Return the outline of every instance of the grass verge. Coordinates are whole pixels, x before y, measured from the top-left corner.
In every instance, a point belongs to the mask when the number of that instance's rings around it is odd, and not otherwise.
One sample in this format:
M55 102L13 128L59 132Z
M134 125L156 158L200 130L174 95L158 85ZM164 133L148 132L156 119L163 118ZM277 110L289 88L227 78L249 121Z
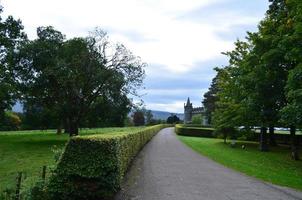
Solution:
M241 172L250 176L258 178L270 183L302 190L302 161L293 161L290 157L290 150L288 146L271 147L269 152L260 152L258 149L258 144L255 142L251 142L237 141L237 148L230 148L230 145L225 145L221 139L215 139L195 137L177 136L181 141L199 153L210 158L211 159L228 167ZM245 149L240 148L245 145Z

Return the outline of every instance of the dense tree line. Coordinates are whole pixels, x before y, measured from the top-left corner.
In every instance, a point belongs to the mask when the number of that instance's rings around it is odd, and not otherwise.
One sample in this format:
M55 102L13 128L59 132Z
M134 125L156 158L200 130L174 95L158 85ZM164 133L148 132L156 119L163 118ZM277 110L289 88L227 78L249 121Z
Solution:
M108 35L102 30L97 28L86 37L78 37L67 39L64 34L50 26L37 28L37 39L29 40L24 32L21 21L9 16L4 22L0 16L0 94L0 123L5 122L5 113L9 111L17 100L22 102L24 109L22 116L26 128L57 128L60 133L63 127L70 135L77 135L79 126L91 127L108 126L122 126L131 108L131 100L128 98L129 94L136 95L136 91L142 84L144 77L144 63L130 52L124 45L109 42Z
M245 41L235 41L235 49L229 52L224 53L229 59L229 65L222 68L216 68L217 74L208 93L205 96L204 104L213 116L213 123L216 128L222 130L232 130L236 127L242 126L249 127L260 127L260 147L261 151L268 151L268 138L271 145L275 145L274 134L274 127L289 127L292 139L292 158L298 159L296 128L301 128L302 122L302 56L302 2L298 0L270 0L270 5L265 17L258 25L258 31L253 33L248 32Z

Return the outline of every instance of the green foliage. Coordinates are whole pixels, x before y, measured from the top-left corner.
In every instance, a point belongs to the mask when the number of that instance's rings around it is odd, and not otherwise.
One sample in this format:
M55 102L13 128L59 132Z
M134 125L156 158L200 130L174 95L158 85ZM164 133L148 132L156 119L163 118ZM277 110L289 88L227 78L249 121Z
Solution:
M140 110L136 111L133 113L133 122L135 126L141 126L145 125L145 119L144 112L142 111L138 111Z
M27 192L27 194L25 200L48 200L50 199L48 195L46 184L44 181L39 181L35 183L35 185L30 188Z
M158 125L143 129L142 131L137 131L122 133L116 133L112 135L97 135L77 137L71 139L66 146L65 150L55 170L55 174L50 179L48 189L51 199L104 199L112 197L113 194L118 191L123 177L131 161L138 152L158 131L167 125Z
M153 121L154 123L152 111L151 110L147 110L145 113L146 119L146 125L152 125Z
M177 135L189 136L202 137L207 137L211 138L215 137L213 133L214 131L214 129L213 128L205 127L195 127L189 126L189 127L184 125L178 124L176 125L175 126L175 131Z
M258 126L262 127L260 142L261 150L267 150L267 140L266 133L267 127L272 128L281 125L290 126L294 130L295 126L299 127L301 124L301 96L300 86L302 74L299 69L302 62L301 56L302 48L300 44L302 40L302 13L301 15L302 5L301 1L293 0L284 1L282 0L271 0L270 5L265 17L259 24L257 32L252 33L248 32L245 41L236 41L234 50L224 53L229 59L229 65L221 69L215 69L218 73L216 77L217 94L218 100L215 105L214 120L214 125L217 131L221 131L226 139L228 133L233 133L236 127L243 126ZM295 144L298 141L293 140L292 150L296 149ZM293 132L292 137L296 134Z
M87 110L87 115L81 123L81 127L91 127L89 128L98 127L118 127L127 126L129 125L125 125L125 121L129 112L131 109L131 103L127 96L118 92L116 92L111 98L105 97L107 96L99 97L92 103L90 108L88 112Z
M212 116L215 110L217 105L216 104L219 99L218 95L217 95L219 87L218 88L219 74L218 72L214 78L213 78L210 86L207 92L203 95L204 98L202 102L205 110L205 114L207 118L209 124L212 124Z
M12 131L0 132L0 183L0 195L2 190L14 191L17 172L23 172L27 180L22 182L22 189L24 184L29 186L25 188L30 188L41 176L41 170L42 166L47 166L47 176L49 176L50 170L49 172L50 167L56 164L54 157L59 157L61 150L70 137L66 134L57 135L55 130L48 130L40 131L37 130L33 131ZM125 128L109 128L87 129L80 129L80 135L109 134L135 132L143 129L146 127L129 127ZM56 148L53 148L55 144Z
M21 129L26 130L32 130L39 129L37 130L53 129L58 127L59 121L56 111L53 110L42 106L38 105L31 101L23 101L23 107L22 122Z
M177 116L172 114L172 115L167 118L167 123L170 124L175 124L180 122L180 120Z
M0 128L0 130L10 131L15 130L19 130L21 125L21 120L19 116L15 113L10 111L6 111L1 125Z
M202 117L199 113L199 115L193 115L192 120L192 124L202 124L203 117L202 119Z
M115 117L120 119L114 119L122 125L125 115L125 111L129 106L128 94L135 94L136 89L140 87L144 78L144 69L145 63L142 63L140 59L132 54L126 47L120 44L111 44L106 33L98 28L86 38L74 38L66 40L64 35L52 27L39 27L37 31L38 38L23 45L19 55L21 59L16 68L21 85L23 95L26 101L32 101L43 108L47 108L54 112L58 121L58 126L64 123L68 132L72 135L77 135L80 122L85 121L88 112L94 107L98 107L100 103L102 108L105 106L109 113L114 111L117 108L122 108L123 111L121 116L113 112L112 115L107 114L106 119L115 118ZM112 109L107 105L112 105L110 103L115 104ZM100 117L99 112L95 117ZM97 123L100 120L93 120ZM90 118L90 122L94 121Z
M13 68L15 63L17 59L15 53L19 48L19 47L27 38L23 30L23 26L20 20L16 20L11 16L10 16L3 20L2 15L3 8L0 4L0 128L3 120L5 110L9 110L13 105L16 99L17 95L17 90L15 82L15 74Z
M245 145L245 149L239 148L231 148L227 145L224 145L222 141L217 139L190 137L178 136L180 140L199 153L210 158L211 159L228 167L241 172L250 176L255 177L274 184L290 187L302 190L302 162L293 162L289 155L289 148L284 146L271 147L271 151L264 153L259 152L258 144L256 142L236 141L238 147Z
M287 99L289 103L282 109L282 122L288 126L295 126L302 127L302 84L301 86L302 78L302 62L301 65L297 66L295 69L291 70L289 74L286 88L287 94Z

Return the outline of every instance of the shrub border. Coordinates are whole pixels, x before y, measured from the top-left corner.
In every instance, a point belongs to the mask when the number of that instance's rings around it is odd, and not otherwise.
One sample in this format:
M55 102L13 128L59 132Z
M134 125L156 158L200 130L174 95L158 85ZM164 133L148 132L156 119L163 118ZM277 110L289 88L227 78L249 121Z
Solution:
M129 133L125 133L109 135L109 134L78 137L72 138L66 145L65 149L47 186L47 192L50 199L62 200L75 199L73 200L96 199L111 199L120 188L124 176L132 160L147 142L162 129L171 126L169 125L156 125L140 131Z

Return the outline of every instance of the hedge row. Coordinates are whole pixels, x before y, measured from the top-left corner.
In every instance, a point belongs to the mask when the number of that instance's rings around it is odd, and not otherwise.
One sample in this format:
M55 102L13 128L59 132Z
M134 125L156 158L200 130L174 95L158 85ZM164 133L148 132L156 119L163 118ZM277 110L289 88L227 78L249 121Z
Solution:
M147 142L159 131L163 128L167 127L167 125L156 125L137 132L108 135L96 135L92 136L76 137L70 140L66 146L64 151L52 177L51 177L47 188L50 199L74 200L95 199L111 199L116 192L120 189L121 182L132 159Z
M203 137L214 138L218 137L219 133L214 133L214 129L205 126L190 124L179 124L175 126L175 132L179 135L188 136ZM236 135L238 140L249 141L259 141L260 137L260 133L252 131L248 132L242 131L237 131ZM278 144L290 144L291 142L291 137L289 134L281 133L275 133L274 135L275 139ZM302 145L302 135L298 134L296 136L298 140L298 145ZM269 137L269 134L267 134L267 137Z
M213 128L205 127L194 127L178 124L175 126L175 130L176 134L186 136L206 137L211 138L215 137L213 133L214 131L214 129Z

